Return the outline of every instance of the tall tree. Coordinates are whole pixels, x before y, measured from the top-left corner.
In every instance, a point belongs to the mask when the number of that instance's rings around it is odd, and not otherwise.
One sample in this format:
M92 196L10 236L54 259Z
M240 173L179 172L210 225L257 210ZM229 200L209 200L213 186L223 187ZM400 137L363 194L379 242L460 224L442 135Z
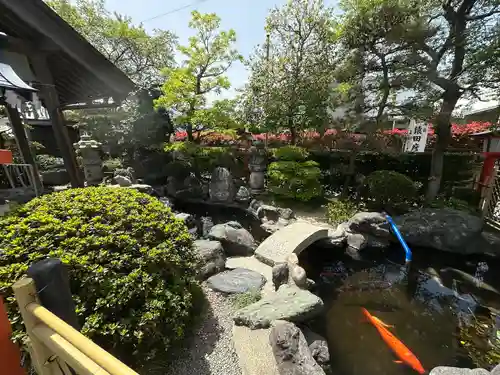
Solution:
M245 96L249 114L259 115L263 128L270 130L287 129L290 133L292 143L295 143L298 131L307 128L325 128L328 122L327 111L327 101L330 94L333 77L332 73L334 65L334 50L331 43L334 36L334 23L332 9L324 7L322 0L290 0L282 7L271 10L266 21L266 29L268 36L265 44L257 47L250 64L251 73Z
M350 24L349 32L354 30L357 35L365 35L366 39L362 43L365 48L374 45L379 45L386 51L392 51L393 76L401 75L406 78L406 89L414 92L416 98L421 98L430 110L433 106L429 103L438 103L432 116L437 138L433 152L431 171L426 198L429 202L434 199L439 191L443 167L443 157L451 138L451 116L460 98L479 100L485 99L488 93L497 92L500 87L498 49L500 34L500 0L494 0L345 0L342 5L347 9L343 22L347 22L352 18L366 21ZM385 80L379 88L379 93L387 93L387 88L393 89L391 81ZM389 15L388 22L380 22L381 15L384 19ZM398 18L405 27L398 27ZM367 22L374 16L377 22ZM369 42L378 37L376 44Z
M223 31L219 30L221 20L215 13L203 14L193 10L189 26L196 31L196 35L189 38L189 44L185 46L178 46L178 51L186 58L179 66L164 69L163 73L166 79L162 86L163 95L156 102L157 107L172 108L175 114L175 121L178 126L185 126L189 141L195 140L194 133L205 129L210 124L218 109L227 108L227 102L209 105L208 94L220 94L223 90L230 89L230 83L226 73L235 61L243 61L243 57L233 48L236 38L235 30Z
M79 126L108 147L113 156L119 156L126 150L133 152L138 149L156 147L161 150L163 142L167 141L173 128L168 112L159 113L154 111L153 100L159 96L155 88L162 83L161 69L173 65L173 48L177 39L170 31L156 30L149 35L141 25L134 25L130 17L110 12L106 9L104 0L51 0L46 2L68 23L94 46L99 51L133 80L138 86L137 92L129 96L120 107L95 109L66 112L67 116L77 121Z
M106 9L104 0L51 0L46 2L68 23L83 36L98 50L107 58L129 76L139 87L148 89L161 83L161 69L173 64L173 50L176 39L175 35L169 31L161 30L155 30L152 34L148 34L142 25L134 25L130 17L116 13L111 13Z

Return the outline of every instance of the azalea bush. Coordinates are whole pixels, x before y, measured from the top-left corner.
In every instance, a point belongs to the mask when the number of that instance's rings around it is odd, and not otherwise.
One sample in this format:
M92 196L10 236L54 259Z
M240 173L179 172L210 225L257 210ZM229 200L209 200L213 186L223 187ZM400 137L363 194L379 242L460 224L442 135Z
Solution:
M477 149L480 145L480 140L471 138L472 134L492 129L493 124L486 122L471 122L467 124L452 124L451 128L452 138L451 147ZM297 144L307 148L320 148L329 149L340 148L338 144L339 138L345 137L344 132L340 132L335 129L328 129L324 132L310 131L299 132L297 138ZM392 130L377 131L373 136L382 144L395 150L400 151L404 140L407 134L407 130L392 129ZM220 145L227 145L233 143L237 143L238 137L234 134L230 133L208 132L200 138L200 144L213 146ZM276 147L289 144L291 140L291 136L289 132L283 132L279 133L268 133L252 134L252 139L255 141L267 142L269 147ZM428 129L428 147L431 147L435 140L434 130L431 123ZM179 131L174 134L177 141L184 141L187 137L187 132ZM352 133L348 136L355 140L366 137L362 134Z
M68 268L72 293L83 334L128 363L139 363L158 356L163 356L174 343L183 338L191 324L197 299L196 262L191 238L183 221L176 219L170 209L155 198L131 189L103 187L89 187L82 189L74 189L42 196L33 200L0 219L0 292L6 298L9 317L14 329L13 338L18 341L22 340L24 328L12 294L11 285L25 275L28 268L34 262L50 257L60 258Z

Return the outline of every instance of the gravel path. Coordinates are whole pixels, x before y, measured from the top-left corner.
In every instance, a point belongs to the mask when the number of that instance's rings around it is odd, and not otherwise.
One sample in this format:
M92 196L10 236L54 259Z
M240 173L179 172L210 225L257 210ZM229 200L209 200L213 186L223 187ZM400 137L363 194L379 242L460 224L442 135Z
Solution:
M204 285L203 289L210 305L208 311L207 315L189 346L182 350L178 358L166 374L172 375L241 375L242 373L237 355L235 352L232 336L232 314L230 301L223 296L212 291Z

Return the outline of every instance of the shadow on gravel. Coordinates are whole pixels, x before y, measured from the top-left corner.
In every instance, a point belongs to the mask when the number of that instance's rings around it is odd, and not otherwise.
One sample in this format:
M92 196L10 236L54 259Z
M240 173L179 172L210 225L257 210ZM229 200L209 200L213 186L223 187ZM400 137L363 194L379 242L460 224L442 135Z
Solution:
M221 335L222 329L208 301L205 299L205 305L202 313L198 313L193 324L195 328L187 337L170 350L170 353L165 353L164 358L159 359L144 367L140 372L141 374L156 375L211 375L210 368L208 363L206 357L211 354Z

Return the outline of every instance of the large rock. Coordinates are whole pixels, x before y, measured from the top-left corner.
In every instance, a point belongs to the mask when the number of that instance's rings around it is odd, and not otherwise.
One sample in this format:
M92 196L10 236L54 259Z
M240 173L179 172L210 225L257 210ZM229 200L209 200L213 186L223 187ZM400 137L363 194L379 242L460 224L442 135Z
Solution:
M132 183L131 179L125 176L119 175L118 175L114 177L115 182L121 187L128 187L132 185Z
M199 271L199 277L203 280L212 275L219 272L222 272L225 268L226 257L222 246L220 242L216 241L202 240L195 240L194 243L194 247L198 255L199 261L201 267Z
M208 235L209 239L216 240L221 242L227 255L232 256L246 256L251 255L254 253L256 245L253 236L244 228L238 223L233 221L223 224L218 224L212 227Z
M313 357L319 365L323 368L329 366L330 362L330 358L328 344L325 338L306 327L302 327L302 333L303 333Z
M239 202L246 202L250 201L251 197L251 193L250 193L249 189L244 186L240 186L238 190L236 195L235 200Z
M287 263L280 263L275 265L272 269L272 281L276 291L281 285L288 283L289 273L289 268Z
M233 180L232 176L229 170L223 167L218 167L213 170L209 187L209 191L210 199L215 202L227 202L225 203L233 202L236 194L235 186Z
M411 246L433 248L439 250L463 254L472 253L481 253L485 250L468 245L481 236L481 232L483 227L483 223L480 217L474 216L461 211L450 209L432 209L428 208L411 212L407 214L394 218L396 224L407 243Z
M440 366L435 368L430 371L429 375L487 375L491 374L486 370L481 368L472 369L464 368L449 367L445 366ZM493 370L492 374L493 374L495 370Z
M287 285L282 285L276 292L265 297L259 301L243 308L235 312L234 316L234 320L237 325L244 325L253 329L269 327L272 321L280 319L295 322L300 322L320 314L323 308L323 303L320 298L306 290L300 289L296 287L291 287Z
M325 373L315 360L311 353L305 338L299 328L292 323L286 322L278 322L271 330L269 339L276 361L280 375L324 375Z
M364 233L374 235L372 236L387 238L390 236L390 233L387 226L386 227L387 221L386 216L378 212L359 212L350 218L347 224L347 230L354 233Z
M266 281L265 277L260 273L247 269L241 268L238 268L228 271L210 277L207 281L208 286L212 289L219 292L231 294L236 293L245 293L251 291L260 291L265 283Z

